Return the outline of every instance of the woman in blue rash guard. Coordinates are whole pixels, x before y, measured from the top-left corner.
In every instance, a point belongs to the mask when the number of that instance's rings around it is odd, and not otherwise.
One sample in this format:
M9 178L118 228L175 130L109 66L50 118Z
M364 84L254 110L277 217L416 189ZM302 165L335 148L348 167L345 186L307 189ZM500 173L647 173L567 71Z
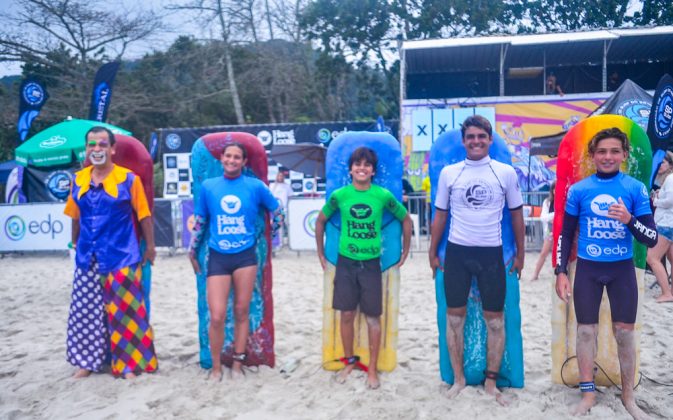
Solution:
M242 172L247 162L247 151L241 144L233 142L226 145L220 158L224 171L224 176L205 180L202 185L202 197L194 211L195 218L189 255L194 270L198 275L201 271L196 254L207 225L210 233L208 244L209 252L207 271L207 298L210 317L209 332L209 340L213 364L210 379L221 380L223 374L220 357L224 340L224 327L226 319L227 301L233 283L235 295L234 312L235 320L232 377L237 378L242 376L242 366L246 359L245 350L249 332L249 308L257 272L257 264L255 236L255 221L260 207L264 207L278 218L281 212L278 202L263 182L255 178L243 175Z

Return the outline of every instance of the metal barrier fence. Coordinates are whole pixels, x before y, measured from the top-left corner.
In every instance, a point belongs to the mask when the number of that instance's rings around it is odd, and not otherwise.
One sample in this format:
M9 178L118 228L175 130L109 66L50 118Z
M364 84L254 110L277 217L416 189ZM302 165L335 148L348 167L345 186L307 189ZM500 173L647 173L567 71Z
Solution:
M425 192L415 192L406 196L406 200L404 203L411 216L414 226L414 234L412 238L411 252L425 252L429 249L430 237L431 213L431 203L427 200ZM525 231L525 247L527 251L537 251L541 250L544 239L544 228L539 216L541 206L544 199L548 196L548 192L523 192Z
M184 232L187 228L187 220L192 210L184 206L183 201L191 203L191 199L184 200L178 199L156 199L155 204L155 234L158 246L168 247L172 250L188 246L186 236ZM414 227L411 250L413 252L427 252L430 242L431 205L423 191L408 194L404 203L410 214ZM523 192L524 204L524 217L526 228L525 246L527 251L540 251L544 240L544 229L539 217L539 207L547 196L547 192Z

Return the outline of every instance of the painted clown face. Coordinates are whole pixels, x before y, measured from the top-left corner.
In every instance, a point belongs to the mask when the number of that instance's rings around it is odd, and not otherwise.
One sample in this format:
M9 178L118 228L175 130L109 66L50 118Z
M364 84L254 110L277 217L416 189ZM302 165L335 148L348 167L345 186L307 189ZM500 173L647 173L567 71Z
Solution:
M104 131L100 132L92 132L87 135L86 144L86 155L93 166L101 167L111 163L115 151L114 147L111 143L107 132Z

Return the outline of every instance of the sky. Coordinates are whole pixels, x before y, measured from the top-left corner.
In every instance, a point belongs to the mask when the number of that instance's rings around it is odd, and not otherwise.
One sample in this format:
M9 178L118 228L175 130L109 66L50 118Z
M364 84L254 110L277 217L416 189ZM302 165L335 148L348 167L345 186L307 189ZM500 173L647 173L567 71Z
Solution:
M172 4L183 4L190 0L145 0L141 2L134 0L112 0L108 2L102 2L102 7L119 8L120 1L126 10L153 10L159 13L168 14L164 20L168 31L158 35L152 39L145 42L139 42L133 45L124 55L124 59L135 59L154 49L164 50L180 35L187 34L199 37L204 35L198 26L185 18L185 12L168 12L165 7ZM21 63L0 62L0 77L11 75L19 75L21 71ZM0 13L14 13L19 9L18 0L0 0ZM630 0L627 14L631 14L643 7L641 0Z
M161 34L146 42L139 42L132 46L124 55L124 59L132 59L141 57L145 53L149 52L155 49L163 50L168 47L179 35L188 34L198 36L200 31L197 26L184 18L184 13L168 12L165 8L167 5L186 2L183 0L145 0L141 3L136 0L114 0L112 1L103 3L103 7L111 7L111 3L117 5L121 2L123 6L128 10L152 10L162 13L169 13L165 20L167 28L167 32ZM14 63L0 62L0 77L11 75L19 75L21 72L21 63ZM15 13L19 8L17 0L0 0L0 13Z

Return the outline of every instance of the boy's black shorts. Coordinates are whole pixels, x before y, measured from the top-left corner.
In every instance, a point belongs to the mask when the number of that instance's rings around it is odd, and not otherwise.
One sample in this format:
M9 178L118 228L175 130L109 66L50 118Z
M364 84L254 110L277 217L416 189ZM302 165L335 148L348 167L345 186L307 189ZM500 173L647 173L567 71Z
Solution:
M359 305L361 312L368 316L377 317L382 314L382 276L379 258L362 261L355 260L339 255L337 262L334 280L333 309L343 311L355 311Z
M494 312L503 312L506 294L506 276L503 258L503 246L491 247L479 247L458 245L448 242L446 250L444 268L444 284L447 307L452 308L466 307L468 299L473 275L477 280L477 284L481 298L483 310Z

